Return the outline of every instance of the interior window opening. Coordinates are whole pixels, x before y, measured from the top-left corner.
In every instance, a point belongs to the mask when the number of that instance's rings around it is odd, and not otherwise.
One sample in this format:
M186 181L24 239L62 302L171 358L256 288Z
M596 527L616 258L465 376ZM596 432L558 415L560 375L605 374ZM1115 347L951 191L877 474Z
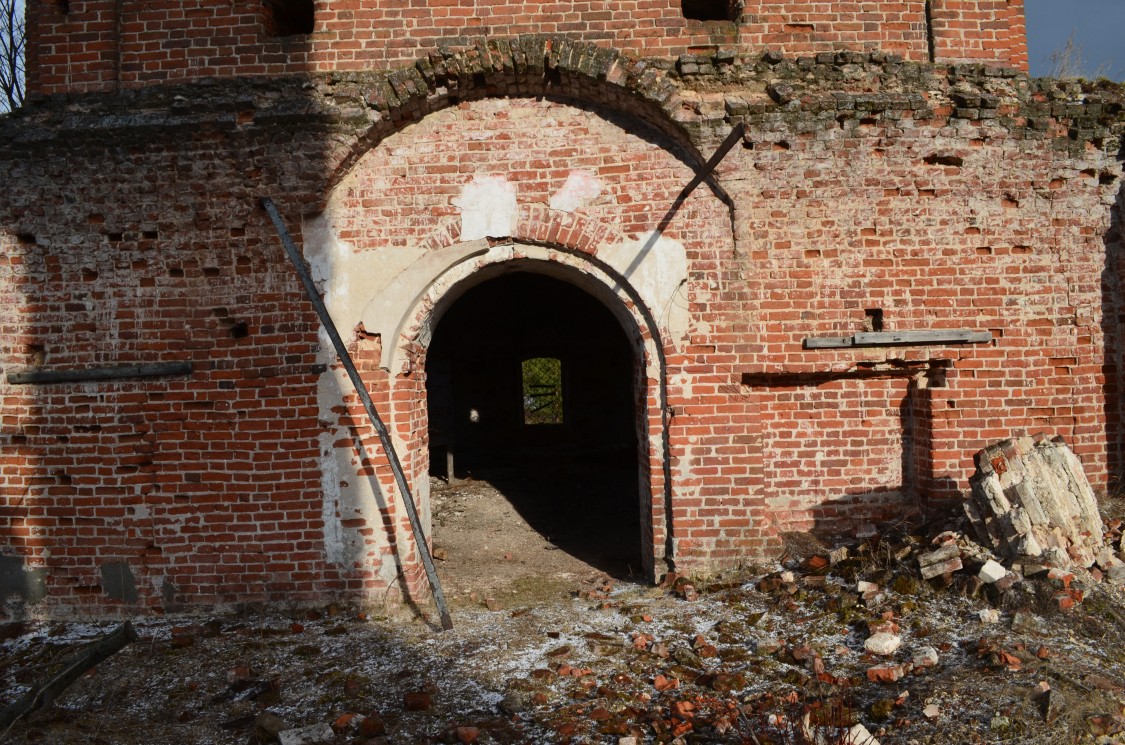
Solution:
M562 389L562 361L556 358L541 357L523 360L522 365L522 396L524 425L551 425L564 423L564 413Z

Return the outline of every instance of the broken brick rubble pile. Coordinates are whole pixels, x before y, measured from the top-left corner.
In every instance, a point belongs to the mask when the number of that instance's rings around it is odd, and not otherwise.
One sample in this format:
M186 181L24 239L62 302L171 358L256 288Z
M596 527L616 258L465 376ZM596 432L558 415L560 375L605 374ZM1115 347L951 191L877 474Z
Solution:
M965 511L980 541L1011 560L1026 558L1060 569L1076 567L1089 568L1096 563L1101 570L1118 576L1125 571L1125 564L1104 546L1101 521L1095 496L1076 456L1059 436L1049 439L1042 435L1003 441L988 447L976 454L977 473L971 478L972 498L964 503Z

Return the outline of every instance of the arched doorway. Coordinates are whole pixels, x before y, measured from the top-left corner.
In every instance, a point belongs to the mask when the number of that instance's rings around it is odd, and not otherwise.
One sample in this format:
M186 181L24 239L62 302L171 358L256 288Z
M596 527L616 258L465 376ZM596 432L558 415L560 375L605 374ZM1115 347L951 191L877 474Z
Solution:
M426 371L431 473L450 481L432 492L434 544L448 554L444 567L452 591L498 592L505 578L531 586L543 579L578 574L584 566L620 579L643 576L638 454L641 351L603 303L575 285L551 276L517 269L518 261L507 272L474 285L448 306L434 329L426 357Z

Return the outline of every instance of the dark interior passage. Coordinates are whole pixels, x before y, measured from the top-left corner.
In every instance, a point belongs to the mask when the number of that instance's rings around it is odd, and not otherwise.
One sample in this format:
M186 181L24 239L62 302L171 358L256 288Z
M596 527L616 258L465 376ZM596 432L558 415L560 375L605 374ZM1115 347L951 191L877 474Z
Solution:
M598 300L568 283L539 274L513 273L486 281L466 292L440 319L426 357L432 474L445 477L450 452L456 476L489 482L508 500L527 524L563 551L615 576L639 572L640 541L637 456L636 375L633 347L617 319Z

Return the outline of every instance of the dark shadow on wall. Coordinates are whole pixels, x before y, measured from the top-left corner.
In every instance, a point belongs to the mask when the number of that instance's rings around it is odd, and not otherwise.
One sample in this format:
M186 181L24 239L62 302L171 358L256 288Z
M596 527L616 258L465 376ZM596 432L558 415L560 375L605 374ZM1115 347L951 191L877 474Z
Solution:
M17 237L20 266L1 278L21 296L18 321L1 324L0 371L116 370L124 366L190 362L191 375L121 376L95 381L14 386L0 378L0 448L7 462L0 478L0 602L40 603L35 613L130 615L206 605L312 600L362 586L362 579L328 563L308 538L321 532L323 507L317 461L317 324L258 200L265 191L280 202L292 221L320 198L318 183L326 179L334 122L309 105L308 85L231 78L198 84L39 97L0 122L0 232ZM206 66L212 39L203 24L184 49L188 64ZM264 41L275 53L305 60L310 44L306 36ZM39 3L40 20L65 28L81 20L56 3ZM110 26L133 23L145 4L118 3ZM109 13L113 3L83 3L76 13ZM294 111L307 111L302 128L293 127ZM121 74L121 45L111 53ZM12 288L0 286L5 301L15 298Z
M1116 203L1111 210L1111 225L1104 238L1105 264L1101 279L1102 303L1102 326L1104 349L1103 377L1107 475L1111 492L1125 489L1125 295L1125 204L1125 186L1119 191Z
M901 400L897 404L901 437L901 484L834 495L827 494L809 510L814 526L811 532L826 539L851 535L860 524L929 525L953 514L960 487L952 478L934 475L931 456L933 423L931 386L944 387L948 360L932 360L927 362L872 365L846 371L828 371L820 373L745 374L742 379L743 385L761 388L782 388L811 389L842 381L875 381L900 380L905 382ZM815 448L841 448L842 443L826 442L809 444ZM794 457L780 452L777 456L784 459Z

